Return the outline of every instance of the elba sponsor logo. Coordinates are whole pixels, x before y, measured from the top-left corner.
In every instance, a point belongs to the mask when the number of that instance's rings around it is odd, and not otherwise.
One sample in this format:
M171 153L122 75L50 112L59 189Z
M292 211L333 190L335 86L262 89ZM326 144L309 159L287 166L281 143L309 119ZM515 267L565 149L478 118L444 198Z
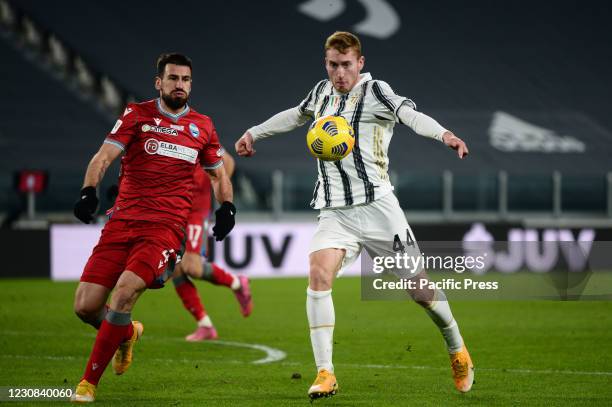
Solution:
M176 144L160 141L152 138L145 141L144 148L146 153L153 155L159 155L178 159L190 162L191 163L195 163L198 155L198 151L188 147Z
M178 132L176 129L159 126L154 126L146 124L145 123L142 127L142 131L145 132L152 132L174 136L178 136Z
M144 146L145 152L152 155L157 153L157 151L159 147L159 142L155 139L149 139L145 142Z

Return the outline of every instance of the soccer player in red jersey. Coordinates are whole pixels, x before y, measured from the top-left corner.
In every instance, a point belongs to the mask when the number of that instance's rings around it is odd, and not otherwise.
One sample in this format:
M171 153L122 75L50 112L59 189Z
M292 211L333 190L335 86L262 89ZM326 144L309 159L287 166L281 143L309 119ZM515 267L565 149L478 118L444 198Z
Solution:
M210 177L216 199L220 202L213 233L218 241L226 237L235 225L232 185L223 165L223 151L211 119L193 110L187 103L191 91L192 77L191 59L181 54L163 54L158 59L155 87L161 97L142 103L130 103L88 165L82 190L74 209L75 216L85 223L90 223L98 205L96 189L110 164L123 152L119 193L114 205L108 212L110 219L102 231L100 239L85 267L75 295L75 311L81 319L97 328L98 332L83 376L72 398L75 402L91 402L95 400L96 385L112 358L115 374L123 374L131 364L133 346L144 330L142 324L131 320L131 311L139 296L148 288L160 288L170 276L183 251L186 221L191 207L194 167L202 166ZM108 295L114 288L113 294L107 306Z
M214 263L208 262L202 254L202 246L207 240L207 231L204 225L211 208L211 180L202 169L196 168L194 175L195 186L191 211L188 217L186 250L181 262L177 264L173 278L173 282L177 293L181 299L184 306L197 322L197 329L185 338L187 341L194 342L218 338L217 332L203 305L197 290L190 278L204 280L216 285L221 285L232 289L240 305L242 315L248 317L253 309L248 277L244 276L237 276L225 270ZM234 159L228 154L224 156L224 166L228 175L232 176L234 165Z

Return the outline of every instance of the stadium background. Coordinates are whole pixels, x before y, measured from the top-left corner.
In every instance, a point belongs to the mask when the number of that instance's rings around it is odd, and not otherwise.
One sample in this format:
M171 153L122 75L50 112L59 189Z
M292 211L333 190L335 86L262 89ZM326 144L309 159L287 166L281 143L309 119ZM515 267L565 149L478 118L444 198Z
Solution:
M250 2L234 0L219 2L102 1L86 3L74 1L0 0L0 69L3 97L0 106L0 222L0 241L4 262L0 286L23 287L29 283L14 278L52 276L54 245L67 239L52 240L54 226L92 230L77 223L70 213L88 161L128 101L153 99L154 61L161 51L179 51L194 59L193 107L214 119L222 141L229 150L244 130L276 112L300 103L314 83L324 77L322 44L329 33L343 28L360 34L366 58L366 71L390 83L397 93L413 99L419 108L469 142L470 158L462 162L441 146L398 125L390 148L391 174L400 201L419 240L460 240L476 227L484 226L498 241L506 241L511 230L554 230L569 229L577 237L582 230L594 230L597 242L610 240L612 221L612 119L610 113L612 37L606 25L612 15L609 4L572 1L544 2L415 2L366 0L289 2L283 1ZM237 271L258 276L306 275L306 261L282 268L284 243L290 235L287 251L304 252L298 242L310 233L294 225L314 225L316 215L308 206L317 172L304 144L304 128L259 144L256 158L239 160L234 182L240 223L252 228L238 233L232 247L218 246L217 255ZM43 192L33 194L17 190L28 181L18 175L25 170L42 170L48 178ZM102 208L108 207L107 193L117 173L116 165L108 171L101 188ZM78 256L89 254L76 246L84 235L80 235L66 247L79 273ZM250 238L258 265L240 256ZM600 310L608 311L602 322L610 328L609 305L602 302ZM65 262L55 268L65 272ZM591 350L593 359L602 352Z

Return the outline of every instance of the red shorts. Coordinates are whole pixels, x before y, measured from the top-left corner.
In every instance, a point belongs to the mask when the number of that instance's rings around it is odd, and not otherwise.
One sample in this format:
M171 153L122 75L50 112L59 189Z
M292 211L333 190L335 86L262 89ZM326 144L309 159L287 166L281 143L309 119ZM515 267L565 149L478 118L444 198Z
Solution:
M110 289L114 287L123 271L128 270L132 271L144 280L148 288L160 288L173 272L177 257L182 255L184 250L184 232L180 226L148 221L115 219L111 219L104 227L99 241L85 267L80 281L100 284Z
M204 223L205 217L203 213L191 213L188 218L187 228L186 233L186 251L201 254L202 250L203 241L207 236L207 231L205 230Z

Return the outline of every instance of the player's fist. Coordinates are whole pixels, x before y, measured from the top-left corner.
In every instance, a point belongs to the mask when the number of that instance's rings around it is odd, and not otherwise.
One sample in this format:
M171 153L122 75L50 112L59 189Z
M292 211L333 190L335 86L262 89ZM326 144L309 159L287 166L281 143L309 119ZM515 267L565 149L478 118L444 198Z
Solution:
M248 157L252 156L256 152L253 148L253 143L254 141L252 135L247 131L235 144L235 148L236 152L239 156Z
M213 235L217 241L223 240L230 232L233 228L235 224L235 220L236 208L230 201L226 201L222 203L220 208L215 211L215 218L216 220L215 225L213 228Z
M468 155L469 151L465 142L456 136L450 131L447 131L442 135L443 141L446 145L454 150L456 150L459 158L462 159Z
M74 208L74 215L80 220L84 223L88 224L92 222L94 218L93 216L97 209L98 203L98 199L96 195L96 191L95 187L90 186L82 189L80 195L80 199L75 203Z

